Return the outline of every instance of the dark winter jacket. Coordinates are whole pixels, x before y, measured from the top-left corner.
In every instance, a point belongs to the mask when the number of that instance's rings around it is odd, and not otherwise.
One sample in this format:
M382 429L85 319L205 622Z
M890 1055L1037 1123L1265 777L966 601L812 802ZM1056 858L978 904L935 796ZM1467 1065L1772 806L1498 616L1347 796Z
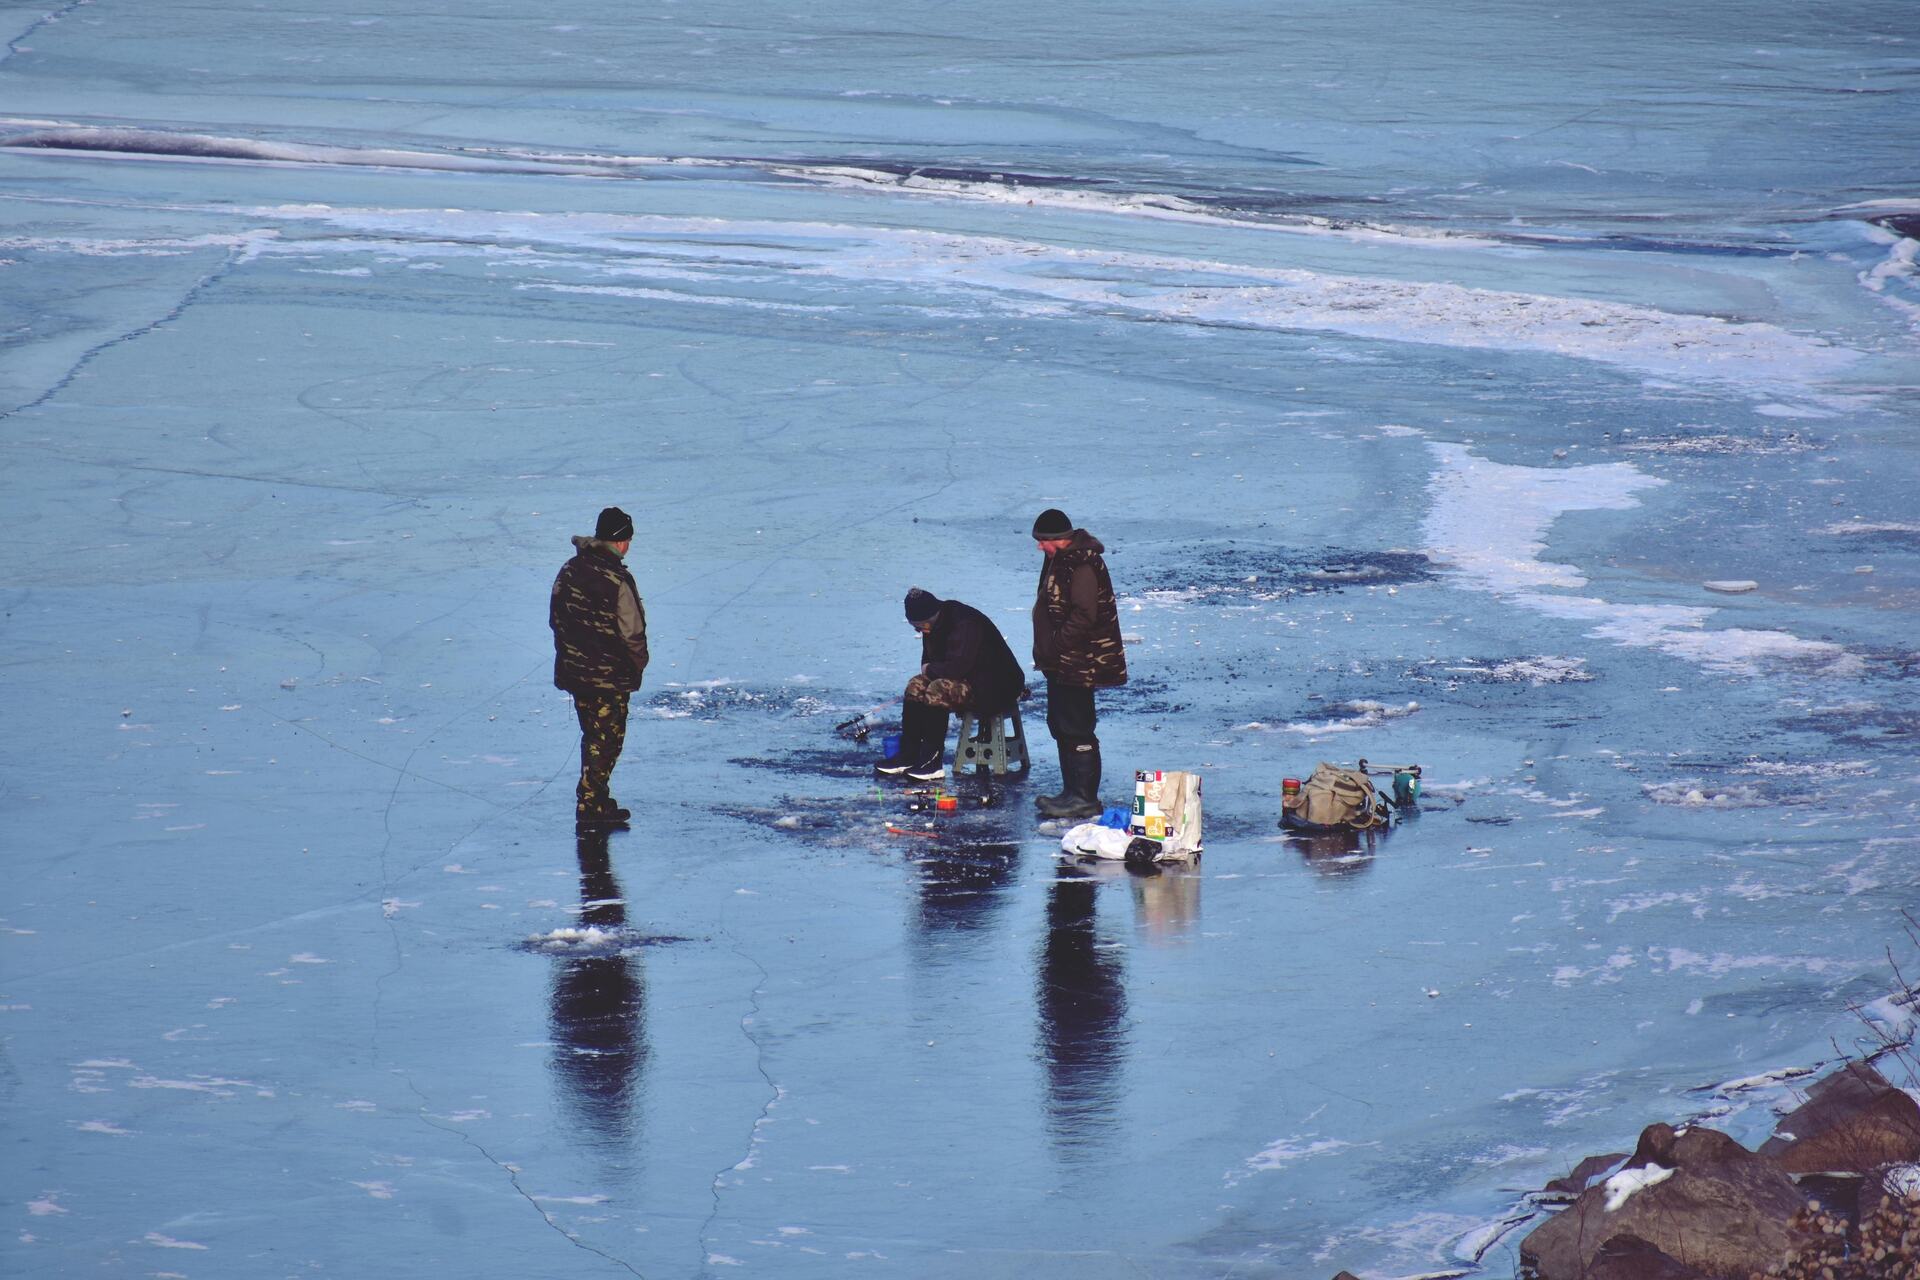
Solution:
M550 626L554 633L556 653L554 683L560 689L576 694L627 693L639 688L649 658L644 611L634 580L610 543L578 536L571 539L578 552L556 575L550 601Z
M931 630L923 636L922 667L928 678L966 680L972 687L973 709L986 713L1011 709L1026 686L1021 666L995 624L979 610L956 600L943 601Z
M1035 666L1052 678L1083 687L1112 687L1126 684L1127 672L1114 592L1102 555L1103 544L1084 530L1075 529L1068 546L1047 557L1041 571L1033 614Z

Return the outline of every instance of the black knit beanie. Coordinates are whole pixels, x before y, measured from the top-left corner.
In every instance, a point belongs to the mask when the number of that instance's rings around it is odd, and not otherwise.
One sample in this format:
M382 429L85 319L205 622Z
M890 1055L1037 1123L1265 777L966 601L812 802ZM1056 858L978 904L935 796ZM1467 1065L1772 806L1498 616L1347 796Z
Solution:
M944 602L933 594L917 587L913 587L907 592L904 605L906 618L910 623L917 624L931 620L936 616Z
M618 507L608 507L599 514L594 535L597 540L609 542L630 541L635 530L630 516Z
M1068 516L1059 509L1050 508L1040 513L1035 522L1032 531L1033 538L1051 540L1065 538L1071 534L1074 527Z

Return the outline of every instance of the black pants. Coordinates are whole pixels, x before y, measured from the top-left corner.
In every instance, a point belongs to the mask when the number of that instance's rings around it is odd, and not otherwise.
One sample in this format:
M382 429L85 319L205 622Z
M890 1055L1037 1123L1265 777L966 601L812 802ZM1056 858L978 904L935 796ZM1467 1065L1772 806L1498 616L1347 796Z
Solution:
M611 800L609 793L610 776L623 749L628 717L629 694L617 692L574 694L576 713L582 734L580 779L576 791L578 812L587 813L608 807Z
M1050 734L1064 751L1084 742L1097 744L1094 688L1065 682L1049 674L1047 681L1047 723Z

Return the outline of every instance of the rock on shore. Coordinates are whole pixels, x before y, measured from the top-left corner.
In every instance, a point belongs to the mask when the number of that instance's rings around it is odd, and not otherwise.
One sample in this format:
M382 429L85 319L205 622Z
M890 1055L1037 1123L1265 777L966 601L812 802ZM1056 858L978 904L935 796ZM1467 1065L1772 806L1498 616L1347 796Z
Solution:
M1744 1280L1757 1274L1920 1277L1914 1235L1920 1217L1895 1198L1920 1182L1920 1104L1866 1063L1856 1061L1811 1087L1803 1104L1780 1120L1772 1137L1755 1153L1719 1131L1655 1124L1644 1130L1632 1156L1592 1156L1544 1190L1575 1197L1570 1206L1533 1230L1520 1245L1523 1272L1542 1280ZM1873 1259L1857 1255L1868 1245Z
M1697 1128L1680 1131L1659 1123L1645 1130L1638 1148L1622 1171L1582 1192L1571 1206L1533 1231L1521 1244L1522 1262L1546 1280L1571 1280L1592 1275L1604 1250L1628 1254L1633 1247L1615 1238L1630 1236L1676 1263L1708 1276L1742 1276L1771 1267L1788 1253L1790 1221L1806 1202L1788 1175L1771 1161L1717 1131Z

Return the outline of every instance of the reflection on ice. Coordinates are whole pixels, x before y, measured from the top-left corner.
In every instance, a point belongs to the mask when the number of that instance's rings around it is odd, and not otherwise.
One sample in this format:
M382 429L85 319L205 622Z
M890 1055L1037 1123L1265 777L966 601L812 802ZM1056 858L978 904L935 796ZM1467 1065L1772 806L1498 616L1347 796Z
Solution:
M649 1051L645 1026L646 996L640 956L618 949L562 958L555 968L551 997L552 1070L557 1093L576 1124L581 1141L611 1149L623 1148L635 1138ZM611 933L625 925L626 906L611 865L608 831L582 832L577 837L583 927Z
M1915 888L1916 572L1911 448L1913 241L1870 240L1914 110L1887 5L1821 23L1774 3L1738 33L1678 8L1660 28L1553 22L1522 5L1236 6L1234 39L1193 44L1206 12L1038 7L966 48L859 1L829 18L718 3L697 31L595 0L554 15L491 5L484 21L365 0L364 20L233 5L196 24L160 5L83 5L0 48L11 112L76 125L0 154L10 521L0 703L58 732L9 738L0 819L11 896L0 922L1 1019L22 1162L0 1274L87 1275L125 1255L367 1276L430 1257L448 1274L753 1270L808 1280L876 1260L913 1277L1429 1274L1491 1244L1515 1193L1686 1109L1685 1086L1819 1061L1854 1024ZM1101 697L1112 765L1207 771L1207 872L1054 869L1025 799L910 823L833 725L897 692L897 595L911 566L938 565L1016 632L1032 592L1031 514L1056 503L1113 529L1133 682ZM646 906L628 908L604 839L566 851L558 768L576 743L537 607L579 513L632 500L657 655L622 774L648 805ZM1322 733L1344 754L1427 761L1423 813L1392 832L1279 837L1275 788ZM1275 233L1294 216L1417 226L1432 235ZM647 922L716 944L649 956ZM1312 47L1329 74L1277 74L1276 51ZM1488 40L1524 55L1460 81Z
M1295 831L1289 832L1286 839L1315 871L1328 878L1345 879L1372 869L1376 843L1383 835L1376 830L1357 831L1341 829L1315 832Z
M990 929L1016 877L1019 861L1019 845L1009 840L970 845L929 842L929 852L918 860L918 909L914 919L916 948L930 956L956 938Z
M1117 953L1099 946L1095 909L1100 880L1065 867L1049 888L1046 912L1047 932L1040 954L1037 987L1040 1047L1046 1066L1046 1116L1048 1133L1063 1155L1089 1154L1114 1133L1126 1043L1125 1022L1127 1007L1122 963Z
M1129 870L1129 881L1135 908L1136 927L1146 942L1155 945L1184 943L1193 937L1199 924L1203 875L1195 868L1149 863L1138 871Z

